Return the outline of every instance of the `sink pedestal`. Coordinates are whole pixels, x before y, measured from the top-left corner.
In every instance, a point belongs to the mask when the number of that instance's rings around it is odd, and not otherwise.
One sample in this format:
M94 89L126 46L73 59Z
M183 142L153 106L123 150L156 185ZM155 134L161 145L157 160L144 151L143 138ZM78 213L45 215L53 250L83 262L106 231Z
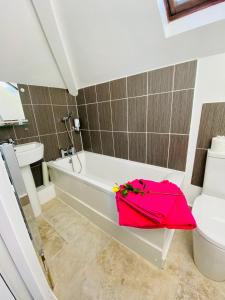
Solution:
M21 171L25 186L29 197L31 206L35 217L38 217L41 213L41 207L36 188L31 170L30 165L28 165L21 168Z
M15 151L24 182L31 205L35 218L41 214L41 207L36 189L33 177L30 166L30 164L34 163L43 159L44 149L44 145L40 143L36 142L33 142L29 143L22 144L15 146Z

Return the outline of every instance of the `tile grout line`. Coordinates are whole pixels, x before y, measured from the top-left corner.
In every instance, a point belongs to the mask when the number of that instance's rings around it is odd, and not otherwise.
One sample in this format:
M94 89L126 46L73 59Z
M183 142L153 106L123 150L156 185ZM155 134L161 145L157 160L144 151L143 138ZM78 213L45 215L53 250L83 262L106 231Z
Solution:
M128 100L138 98L149 96L157 95L170 94L168 93L187 91L194 90L194 88L188 88L186 89L172 90L164 92L153 93L149 93L135 96L131 96L123 98L114 99L110 99L106 100L93 102L87 103L86 105L90 105L98 103L113 101L120 101L128 99ZM86 104L78 104L77 106L81 106ZM48 105L46 104L40 104L41 105ZM57 106L61 106L63 105L59 105ZM38 104L36 104L36 105L40 105Z
M38 136L39 142L41 142L39 129L38 126L36 116L34 109L32 98L32 95L30 90L29 85L27 85L28 91L30 97L32 110L33 112L35 123Z
M13 130L16 141L17 139L18 141L16 133L15 126L13 126Z
M113 130L115 131L107 130L102 130L104 129L101 130L99 131L106 132L113 132L122 133L126 133L128 132L130 134L136 134L140 133L141 134L145 134L146 132L146 131L125 131ZM176 133L170 132L172 133L166 132L155 132L147 131L148 132L147 133L163 135L170 135L168 134L175 135L183 136L187 136L190 134L182 133ZM98 131L100 130L91 129L92 130L85 129L81 129L81 131ZM65 132L61 132L59 133L63 133Z
M173 101L173 91L172 94L171 102L170 115L170 119L169 134L168 148L167 159L167 169L169 166L169 157L170 151L171 137L171 133L172 121L172 117ZM173 72L172 87L172 91L174 88L175 72L175 64L173 67Z
M75 104L76 110L76 114L80 122L79 112L78 109L77 100L77 96L73 96L75 97ZM79 131L79 135L81 144L82 150L84 150L83 145L83 141L81 133L81 128ZM68 103L68 109L69 107L69 106L73 106L74 105L69 105ZM78 92L79 94L79 89ZM75 132L74 130L73 132ZM74 143L75 145L75 142Z
M147 100L146 107L146 122L145 126L146 130L146 145L145 149L146 147L146 152L145 163L147 164L148 157L147 153L148 155L148 144L147 146L148 140L148 130L147 132L148 124L148 97L147 95L147 99L146 102ZM149 88L148 84L148 80L149 72L147 72L147 93L148 95Z
M58 148L60 151L60 146L59 139L58 135L57 130L56 122L53 108L51 95L49 87L47 87L48 91L48 93L50 100L52 113L53 115L54 125L56 132L56 136L57 140Z
M196 147L196 150L203 150L208 151L210 149L208 148Z
M75 100L76 110L79 121L80 121L80 118L78 109L77 100L77 96L75 96ZM81 132L81 130L79 130L79 134L82 148L83 151L84 149L83 144L83 140ZM78 92L79 94L79 89Z
M27 137L19 138L15 139L18 141L25 139L36 138L47 136L56 135L55 131L54 133L44 134L40 135L36 135ZM68 133L65 131L63 132L57 132L60 134ZM68 132L73 132L71 131L70 131Z
M79 112L78 110L77 99L78 93L77 96L73 96L75 97L75 103L77 116L80 122ZM81 130L79 130L79 134L81 143L82 150L84 150L83 145L83 141L81 133ZM78 92L79 94L79 89Z
M64 91L65 95L66 102L67 112L68 116L69 114L68 101L67 102L68 98L67 95L66 90ZM71 128L71 124L69 121L70 132L72 129Z
M97 99L98 99L97 95L97 91L96 86L95 84L95 89L96 99L97 111L97 115L99 128L98 132L99 130L100 140L101 154L103 154L102 140L101 136L100 125L99 110Z
M109 83L109 87L110 101L109 100L110 105L111 119L112 133L113 148L113 154L115 158L115 144L113 130L113 124L112 111L112 107L111 96L112 98L111 93L111 80Z
M89 121L87 109L87 104L86 100L85 89L83 89L84 93L85 106L87 119L88 126L88 130L90 142L91 150L93 153L92 143L90 131Z
M129 137L128 129L130 128L128 128L129 124L129 109L128 105L129 107L128 98L128 83L127 78L129 77L126 77L126 82L125 80L126 84L126 93L127 109L127 137L128 149L127 147L128 152L127 157L128 155L128 161L130 157Z

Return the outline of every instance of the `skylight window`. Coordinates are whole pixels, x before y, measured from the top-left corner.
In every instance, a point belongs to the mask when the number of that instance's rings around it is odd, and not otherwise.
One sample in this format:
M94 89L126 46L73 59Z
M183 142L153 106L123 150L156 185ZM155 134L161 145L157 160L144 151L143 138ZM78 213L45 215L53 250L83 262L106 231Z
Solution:
M167 12L167 16L170 22L171 21L180 18L193 13L200 10L204 9L216 4L223 2L225 2L225 0L164 0Z

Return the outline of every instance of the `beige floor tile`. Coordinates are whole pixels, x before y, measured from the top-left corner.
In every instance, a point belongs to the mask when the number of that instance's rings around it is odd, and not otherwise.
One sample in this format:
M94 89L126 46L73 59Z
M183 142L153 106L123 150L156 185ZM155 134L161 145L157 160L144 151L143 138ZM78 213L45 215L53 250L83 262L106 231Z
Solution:
M76 292L78 293L78 299L98 299L107 300L116 299L121 300L125 299L134 300L141 299L145 300L158 299L174 299L176 291L177 282L175 277L167 274L151 265L141 258L132 253L115 241L113 241L106 247L105 247L91 263L85 267L83 271L77 279L73 278L73 281L67 283L70 289L66 299L72 299L72 295ZM73 289L72 282L75 280L79 281ZM64 292L60 290L61 294Z
M159 269L117 242L113 240L85 218L81 216L72 209L59 200L54 200L44 206L43 213L44 218L39 219L39 224L47 253L49 253L49 265L55 284L55 292L59 300L179 300L225 300L225 283L219 283L211 281L200 274L193 261L192 254L192 233L187 231L177 231L175 235L169 252L168 257L164 270Z
M39 217L37 220L37 222L40 234L45 255L47 259L51 259L62 249L65 242L63 239L55 230L43 217Z

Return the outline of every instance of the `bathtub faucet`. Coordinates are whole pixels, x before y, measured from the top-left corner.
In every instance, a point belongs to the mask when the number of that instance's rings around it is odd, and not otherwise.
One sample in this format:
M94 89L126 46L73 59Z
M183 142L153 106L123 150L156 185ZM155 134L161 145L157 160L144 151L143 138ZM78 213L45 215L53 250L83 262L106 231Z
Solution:
M75 153L75 148L73 147L68 147L66 150L62 149L61 150L61 156L62 158L76 154Z

